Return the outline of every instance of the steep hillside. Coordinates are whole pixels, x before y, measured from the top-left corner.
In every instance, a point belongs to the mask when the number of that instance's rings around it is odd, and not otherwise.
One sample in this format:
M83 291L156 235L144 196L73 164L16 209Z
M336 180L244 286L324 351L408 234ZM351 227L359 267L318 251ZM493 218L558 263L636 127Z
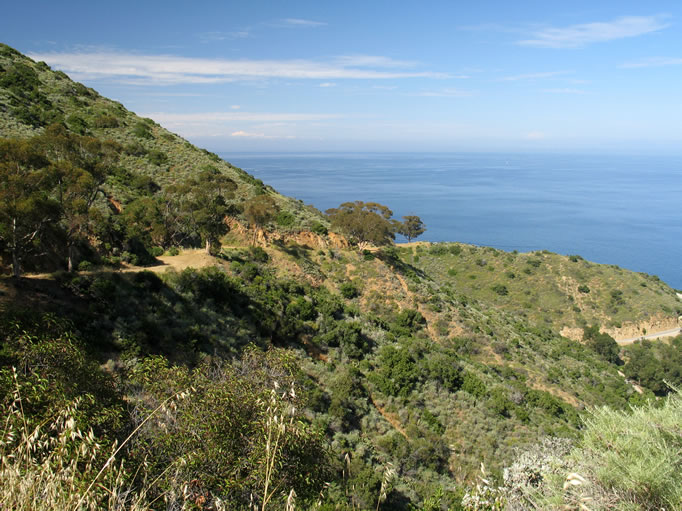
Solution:
M42 133L45 127L53 123L63 123L71 133L113 140L121 144L123 151L119 161L120 171L108 179L104 187L112 203L124 205L140 195L140 186L161 192L170 185L176 184L206 168L215 168L238 184L236 199L241 202L258 194L266 193L274 198L282 211L288 211L292 216L279 228L310 228L314 223L326 220L313 208L304 206L300 201L283 196L242 170L227 163L214 154L199 148L160 126L151 119L139 117L119 103L101 96L96 91L70 79L65 73L52 71L44 62L37 63L6 45L0 43L0 137L29 137Z

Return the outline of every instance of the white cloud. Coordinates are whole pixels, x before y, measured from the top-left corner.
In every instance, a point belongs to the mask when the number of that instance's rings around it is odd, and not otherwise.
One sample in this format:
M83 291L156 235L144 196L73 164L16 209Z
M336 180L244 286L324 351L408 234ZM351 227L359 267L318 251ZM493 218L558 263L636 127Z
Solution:
M331 87L335 87L336 85L336 83L332 82L324 82L319 85L319 87L326 88Z
M292 139L296 136L288 135L280 135L282 136L274 135L267 135L264 133L258 133L248 132L241 130L230 133L230 137L254 138L273 139Z
M622 65L619 67L626 68L635 68L654 67L658 67L677 66L682 65L682 58L676 57L650 57L650 58L629 62Z
M530 73L508 76L500 78L499 81L511 81L528 80L532 80L552 78L569 73L569 71L552 71L548 72L542 72Z
M264 113L242 112L213 112L180 114L176 113L158 112L152 112L139 114L144 117L149 117L162 124L195 123L223 122L236 121L264 122L309 121L314 121L343 118L343 116L336 114L317 114L295 113Z
M281 23L288 26L297 27L318 27L327 25L327 23L318 21L309 20L296 18L288 18L281 21Z
M563 94L568 94L583 95L588 93L584 89L567 88L551 88L549 89L544 89L541 91L546 93Z
M239 105L232 105L231 104L230 109L234 110L238 110L242 107Z
M550 48L580 48L593 43L603 42L642 35L660 30L671 25L665 22L666 16L624 16L611 21L603 22L596 22L572 25L567 27L559 28L550 27L538 31L532 34L532 38L518 41L519 45Z
M56 53L30 54L36 61L44 61L56 68L71 74L78 80L108 80L137 85L167 85L184 83L203 84L226 82L239 80L275 78L328 80L333 79L386 79L409 78L447 78L447 74L442 73L383 69L393 67L405 67L406 63L380 57L345 57L329 62L299 59L295 60L238 60L193 58L168 55L142 55L104 51L91 51L76 53ZM370 62L381 69L370 69Z
M429 97L468 97L474 94L470 91L463 90L451 88L447 88L434 91L424 91L412 94L416 96Z
M250 30L239 30L237 31L223 32L219 31L215 31L202 33L198 35L201 42L208 43L226 40L230 40L247 38L251 36Z
M385 68L407 68L414 67L417 63L410 61L402 61L383 56L363 55L350 55L346 56L336 57L335 62L344 67L362 67Z

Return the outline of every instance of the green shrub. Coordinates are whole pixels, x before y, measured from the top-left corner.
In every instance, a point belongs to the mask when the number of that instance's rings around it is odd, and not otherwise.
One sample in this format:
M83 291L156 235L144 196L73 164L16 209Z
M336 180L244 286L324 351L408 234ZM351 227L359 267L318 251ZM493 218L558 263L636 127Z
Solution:
M418 311L414 309L405 309L397 315L396 324L401 327L405 328L411 331L416 331L423 327L426 323L426 320L422 314Z
M292 488L300 499L314 498L331 475L328 455L324 446L324 437L311 427L301 412L304 406L294 373L294 364L284 352L274 351L263 354L250 349L244 354L241 367L236 369L226 364L204 364L191 371L183 367L172 367L161 357L149 358L133 370L132 383L145 390L143 397L134 401L138 414L144 417L169 397L178 396L169 407L170 411L159 414L139 435L132 448L134 458L142 460L149 477L160 477L162 489L181 492L183 487L196 488L208 503L218 496L226 509L246 509L254 496L263 501L265 488L280 508Z
M343 297L347 299L352 299L357 297L361 294L359 290L354 283L349 281L350 282L345 282L340 285L339 289Z
M89 271L93 269L93 263L89 261L81 261L78 265L78 270L81 271Z
M95 128L118 128L120 124L118 118L112 115L106 114L101 114L95 118L94 123Z
M161 151L157 150L152 150L147 153L147 158L149 162L155 165L162 165L168 163L169 160L167 154Z
M508 289L505 285L501 284L496 284L491 287L491 288L494 292L501 296L507 296L509 293Z
M437 256L442 256L447 254L448 252L448 248L446 245L442 244L432 244L427 252L431 255Z
M578 291L581 293L586 294L590 293L590 288L586 285L579 285L578 287Z
M409 352L404 346L397 348L392 345L386 345L380 350L378 367L370 374L371 381L385 394L393 396L406 397L411 393L419 380L419 372L418 367L414 359Z
M126 145L124 148L125 153L132 156L137 156L139 157L147 155L147 149L138 142L133 142L133 143Z
M276 222L279 226L286 227L292 226L295 222L295 218L293 214L287 211L280 211L276 218Z
M87 122L81 117L77 115L73 114L66 118L66 122L68 126L72 131L81 135L86 134L89 126Z
M143 122L137 122L133 128L132 132L136 136L140 138L148 139L152 139L153 135L150 129L149 125Z
M318 222L315 222L311 227L311 231L319 235L327 235L328 231L327 227L322 224Z
M477 377L470 372L466 372L462 378L462 384L461 389L468 393L477 398L482 398L487 394L487 390L485 384Z

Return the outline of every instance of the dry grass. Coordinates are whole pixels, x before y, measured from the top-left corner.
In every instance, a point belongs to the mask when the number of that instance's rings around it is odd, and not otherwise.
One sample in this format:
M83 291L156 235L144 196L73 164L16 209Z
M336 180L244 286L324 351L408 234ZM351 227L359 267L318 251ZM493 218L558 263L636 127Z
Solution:
M126 475L122 465L110 457L104 466L98 470L103 454L103 448L91 431L83 432L78 429L74 418L78 410L79 400L64 409L48 424L29 429L23 411L22 399L17 386L13 402L7 411L0 443L0 509L41 511L46 510L90 510L101 509L121 511L126 510L133 511L150 509L144 491L133 491L126 485Z

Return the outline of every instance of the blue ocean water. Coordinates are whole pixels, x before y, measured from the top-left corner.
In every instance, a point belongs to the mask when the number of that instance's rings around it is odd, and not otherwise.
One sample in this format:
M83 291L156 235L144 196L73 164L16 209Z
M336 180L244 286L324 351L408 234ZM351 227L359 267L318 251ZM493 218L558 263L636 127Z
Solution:
M682 216L679 205L682 198L682 156L551 155L547 154L392 154L362 153L258 154L233 153L220 155L285 194L312 204L322 211L346 201L358 200L379 202L390 207L396 218L409 214L418 214L429 229L420 239L428 241L457 241L520 251L544 249L563 254L578 254L592 261L618 265L627 269L655 274L675 288L682 289Z

